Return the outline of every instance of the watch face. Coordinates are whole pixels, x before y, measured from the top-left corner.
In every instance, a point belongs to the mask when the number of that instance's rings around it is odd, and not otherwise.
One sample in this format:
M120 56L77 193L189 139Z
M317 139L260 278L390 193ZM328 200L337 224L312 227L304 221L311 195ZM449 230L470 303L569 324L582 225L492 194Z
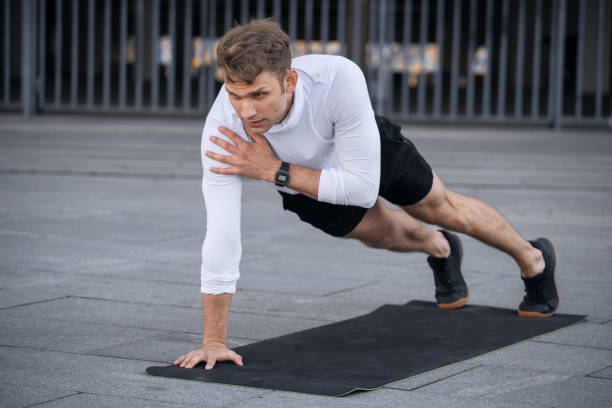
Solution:
M287 181L287 176L283 174L279 174L277 177L277 179L279 182L283 182L283 183Z

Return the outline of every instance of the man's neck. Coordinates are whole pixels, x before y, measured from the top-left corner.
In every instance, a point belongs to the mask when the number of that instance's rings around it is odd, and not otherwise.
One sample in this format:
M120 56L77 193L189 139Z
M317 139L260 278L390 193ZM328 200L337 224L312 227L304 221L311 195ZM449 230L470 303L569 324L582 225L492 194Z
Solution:
M292 92L289 98L289 100L287 108L282 118L280 119L279 124L283 122L288 115L291 109L293 104L294 96L295 92Z

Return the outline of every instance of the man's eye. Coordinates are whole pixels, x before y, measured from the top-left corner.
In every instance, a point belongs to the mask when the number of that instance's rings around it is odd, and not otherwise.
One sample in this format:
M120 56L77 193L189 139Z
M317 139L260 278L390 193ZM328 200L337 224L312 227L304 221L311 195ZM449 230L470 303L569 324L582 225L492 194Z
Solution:
M257 92L252 95L257 98L264 96L263 95L265 94L262 92Z

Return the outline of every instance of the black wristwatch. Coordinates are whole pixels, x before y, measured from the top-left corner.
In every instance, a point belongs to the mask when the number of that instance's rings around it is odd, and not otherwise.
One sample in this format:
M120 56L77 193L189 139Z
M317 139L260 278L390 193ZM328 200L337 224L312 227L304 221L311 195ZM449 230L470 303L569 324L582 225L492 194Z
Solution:
M290 174L289 172L290 168L290 164L286 162L283 161L279 170L277 170L274 176L275 184L277 186L283 187L289 184L290 180Z

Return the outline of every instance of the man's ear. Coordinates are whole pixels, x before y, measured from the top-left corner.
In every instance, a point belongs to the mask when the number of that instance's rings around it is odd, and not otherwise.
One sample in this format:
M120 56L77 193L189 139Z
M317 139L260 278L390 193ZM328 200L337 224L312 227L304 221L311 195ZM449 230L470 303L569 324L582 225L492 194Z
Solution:
M297 71L293 70L289 70L285 75L284 80L285 91L288 93L292 93L295 89L297 84L298 76L298 75Z

